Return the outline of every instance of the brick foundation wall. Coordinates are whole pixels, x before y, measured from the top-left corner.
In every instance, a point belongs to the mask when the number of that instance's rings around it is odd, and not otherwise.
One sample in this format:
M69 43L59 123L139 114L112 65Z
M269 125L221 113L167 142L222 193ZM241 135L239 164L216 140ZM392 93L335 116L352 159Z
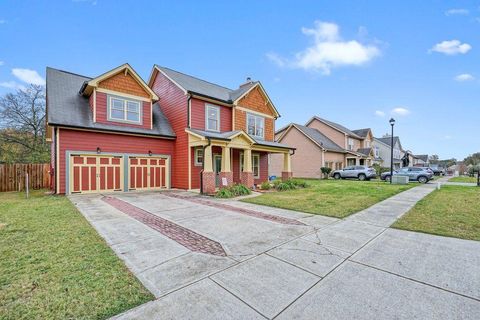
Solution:
M202 179L203 189L203 193L207 194L211 194L215 193L215 187L216 189L215 182L215 172L202 172Z
M240 180L241 184L242 184L249 188L253 188L254 184L254 180L253 173L251 172L241 172L240 175Z
M292 178L293 177L293 173L291 172L282 172L282 180L285 181Z

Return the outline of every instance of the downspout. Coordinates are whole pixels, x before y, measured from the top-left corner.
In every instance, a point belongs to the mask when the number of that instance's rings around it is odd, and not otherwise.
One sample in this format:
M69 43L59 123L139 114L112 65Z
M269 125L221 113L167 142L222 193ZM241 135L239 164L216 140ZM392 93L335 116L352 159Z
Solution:
M190 120L191 106L191 94L188 94L187 103L187 128L190 128L191 126Z
M202 147L203 149L203 153L202 170L200 172L200 194L203 194L203 174L205 163L205 149L211 145L211 141L209 137L207 137L208 143L208 144Z

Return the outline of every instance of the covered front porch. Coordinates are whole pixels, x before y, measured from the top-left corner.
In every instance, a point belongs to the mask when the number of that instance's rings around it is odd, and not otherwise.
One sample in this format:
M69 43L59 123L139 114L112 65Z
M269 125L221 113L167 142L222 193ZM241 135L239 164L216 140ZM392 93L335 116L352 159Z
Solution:
M186 129L189 136L189 189L199 189L203 193L214 193L216 189L238 183L251 188L269 179L268 165L269 153L283 153L284 163L282 174L282 179L287 179L292 176L291 163L290 159L292 148L275 142L259 141L251 137L243 131L233 131L221 133L209 132L191 129Z

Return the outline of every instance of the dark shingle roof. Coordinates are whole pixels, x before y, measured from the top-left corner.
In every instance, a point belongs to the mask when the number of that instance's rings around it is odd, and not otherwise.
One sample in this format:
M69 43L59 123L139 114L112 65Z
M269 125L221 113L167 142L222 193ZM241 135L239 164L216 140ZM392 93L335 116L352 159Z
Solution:
M333 127L351 136L358 138L363 138L349 129L337 123L321 118L317 116L314 116L314 119L324 122Z
M374 138L380 141L389 146L391 146L391 137L385 137L381 138ZM398 143L396 142L399 142L399 138L398 136L394 136L393 139L393 143L394 145Z
M357 152L362 154L368 156L371 154L372 148L361 148L357 150Z
M428 155L415 155L413 156L425 162L428 162Z
M366 128L362 129L352 130L352 132L361 137L364 138L368 135L368 133L370 130L370 128Z
M187 91L210 97L219 100L230 103L234 101L259 82L251 82L246 84L235 90L218 85L168 68L159 66L155 66L167 75L171 79Z
M239 130L223 132L216 132L206 131L195 129L191 129L187 129L192 132L200 135L205 137L224 140L230 140L232 136L233 136L241 131ZM272 141L267 141L256 138L251 136L247 134L251 139L255 141L255 144L265 146L277 147L281 148L292 149L296 149L289 146L278 142Z
M47 68L46 77L47 99L48 99L47 112L47 122L51 125L58 125L70 127L94 129L104 131L110 131L159 136L175 137L175 134L166 118L161 111L157 102L153 106L153 129L138 128L93 122L93 116L90 107L88 98L79 94L79 91L85 81L91 80L91 78L51 68Z
M342 152L346 152L346 150L342 148L334 142L319 131L316 129L310 128L302 125L296 124L290 124L292 125L302 132L307 136L314 141L319 145L328 150L333 151Z

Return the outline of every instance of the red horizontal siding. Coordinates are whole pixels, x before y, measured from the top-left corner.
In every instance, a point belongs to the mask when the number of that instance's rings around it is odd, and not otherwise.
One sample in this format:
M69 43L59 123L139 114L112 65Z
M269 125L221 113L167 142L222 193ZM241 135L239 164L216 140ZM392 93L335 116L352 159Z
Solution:
M151 107L151 102L142 101L142 125L138 125L126 123L117 122L113 121L108 121L107 108L107 94L100 92L96 92L96 122L126 127L130 127L151 129L152 112Z
M60 175L60 193L65 193L66 187L65 183L67 174L66 169L66 151L80 151L96 153L97 147L100 147L102 154L115 153L127 153L146 154L150 151L155 154L163 154L172 156L172 164L175 160L174 153L174 141L163 139L113 134L61 129L59 129L60 165L60 170L56 172Z
M160 98L159 103L162 111L170 123L177 137L175 144L174 154L175 154L174 160L172 163L172 187L176 188L187 189L188 187L188 136L184 129L187 127L187 98L184 92L162 74L158 72L152 85L152 89Z
M205 119L205 105L208 104L218 106L220 109L220 131L223 132L228 131L232 131L232 108L230 107L216 105L211 103L200 100L201 99L191 98L191 128L201 130L206 130Z
M262 152L260 154L260 176L258 179L254 179L254 184L260 184L268 180L268 153Z

